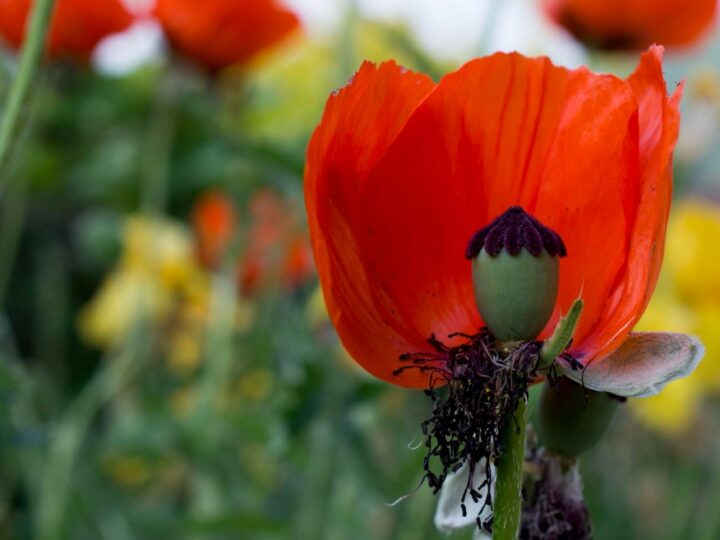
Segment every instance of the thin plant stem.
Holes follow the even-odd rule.
[[[492,52],[491,41],[492,36],[491,32],[496,28],[502,2],[499,0],[490,0],[482,27],[480,29],[479,39],[476,50],[478,56],[484,56]]]
[[[3,110],[3,115],[0,121],[0,190],[7,185],[7,174],[6,165],[12,144],[19,127],[21,114],[29,96],[31,85],[41,59],[46,40],[51,16],[55,0],[35,0],[30,17],[16,75],[13,79]]]
[[[35,540],[58,540],[63,537],[63,522],[76,459],[86,435],[97,413],[119,393],[140,371],[145,356],[140,349],[147,341],[145,333],[146,317],[141,315],[136,322],[124,347],[103,361],[103,366],[69,406],[54,430],[44,470],[35,522]]]
[[[17,71],[11,83],[2,111],[0,122],[0,193],[4,192],[0,230],[0,307],[4,305],[6,291],[23,227],[28,187],[25,182],[18,181],[11,185],[9,177],[10,162],[9,157],[19,131],[21,115],[27,104],[33,79],[41,58],[45,43],[51,15],[55,0],[37,0],[33,5],[19,62]]]
[[[495,490],[492,540],[513,540],[517,538],[520,524],[522,501],[522,489],[528,406],[524,398],[519,404],[503,433],[504,451],[497,466]]]
[[[141,191],[141,205],[144,212],[150,215],[162,214],[165,210],[167,205],[171,155],[173,147],[176,121],[176,104],[177,98],[175,86],[180,83],[170,67],[162,75],[156,91],[140,167]]]
[[[342,30],[339,35],[339,40],[337,44],[337,61],[339,80],[339,84],[344,84],[347,80],[355,71],[356,67],[355,62],[357,43],[357,34],[358,12],[356,0],[347,0],[345,4],[345,12]]]
[[[188,433],[196,434],[202,441],[202,447],[194,467],[191,488],[190,513],[193,519],[200,521],[211,518],[223,512],[226,500],[223,494],[220,480],[208,462],[208,456],[216,446],[221,433],[222,426],[216,419],[218,403],[222,401],[232,374],[232,365],[236,357],[234,342],[234,322],[236,318],[236,303],[237,293],[233,277],[233,268],[229,266],[212,278],[210,319],[208,322],[202,360],[202,375],[197,384],[197,399],[193,413],[189,419]],[[202,532],[188,537],[192,540],[204,540],[209,537]]]
[[[13,267],[24,225],[28,191],[27,183],[17,181],[9,185],[2,203],[2,213],[0,213],[0,308],[4,306],[7,289],[12,273]]]

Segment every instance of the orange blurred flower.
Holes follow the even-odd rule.
[[[582,42],[592,47],[610,50],[642,50],[656,43],[667,46],[679,46],[691,44],[709,27],[714,20],[717,7],[717,0],[543,0],[545,9],[549,16],[563,26]]]
[[[220,265],[230,246],[235,228],[237,224],[237,217],[231,200],[221,192],[211,191],[202,196],[195,206],[192,213],[192,222],[197,240],[197,254],[200,261],[203,265],[214,268]]]
[[[299,212],[290,201],[282,198],[272,190],[267,189],[259,192],[250,200],[248,229],[241,237],[237,268],[240,290],[246,294],[279,282],[289,288],[296,288],[313,277],[314,269],[309,241],[301,223]],[[210,192],[199,200],[193,212],[193,224],[196,234],[198,255],[203,264],[217,267],[227,255],[239,220],[231,199],[219,192]]]
[[[583,364],[616,351],[641,316],[655,287],[663,252],[672,181],[671,157],[678,133],[680,90],[668,99],[662,72],[662,48],[653,46],[629,79],[555,67],[548,59],[501,53],[472,61],[437,82],[389,62],[377,65],[366,62],[348,84],[332,95],[308,148],[305,181],[306,204],[313,249],[330,316],[348,352],[375,377],[404,386],[428,388],[428,373],[414,369],[392,374],[403,365],[399,356],[409,352],[436,357],[440,354],[427,340],[432,334],[443,337],[456,332],[475,333],[483,324],[475,304],[470,264],[464,256],[467,241],[478,228],[514,205],[519,205],[562,236],[569,255],[561,260],[559,292],[554,312],[543,337],[579,295],[586,303],[570,353]]]
[[[100,41],[108,35],[123,31],[132,24],[134,17],[120,0],[58,0],[53,15],[46,50],[51,57],[70,57],[81,60],[86,60]],[[20,48],[24,38],[26,22],[31,4],[30,0],[0,0],[0,33],[6,42],[16,49]]]
[[[196,63],[213,72],[238,64],[244,64],[263,50],[279,42],[299,26],[299,22],[295,14],[279,5],[276,0],[206,0],[202,2],[195,0],[157,0],[156,15],[160,21],[171,44],[177,51]]]

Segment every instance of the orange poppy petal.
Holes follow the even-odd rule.
[[[156,14],[174,48],[188,58],[212,71],[216,71],[237,64],[244,64],[263,50],[275,44],[299,27],[299,21],[296,15],[283,7],[275,0],[208,0],[201,2],[194,0],[157,0]]]
[[[638,212],[632,230],[629,255],[626,268],[610,295],[605,309],[592,333],[580,347],[588,360],[602,357],[617,349],[644,312],[657,281],[664,250],[665,232],[670,206],[672,191],[672,154],[678,136],[680,119],[679,104],[682,94],[682,85],[668,98],[662,71],[662,47],[653,47],[643,55],[639,66],[629,81],[639,105],[641,186]]]
[[[216,267],[221,263],[231,243],[237,221],[236,213],[232,200],[225,194],[219,191],[209,191],[202,196],[193,208],[192,221],[196,236],[198,257],[201,263],[210,267]]]
[[[356,192],[356,206],[362,209],[364,219],[355,232],[361,251],[372,271],[374,286],[396,302],[397,315],[426,337],[435,332],[440,339],[455,331],[475,332],[482,324],[474,303],[470,266],[463,256],[467,240],[478,229],[512,205],[520,204],[563,236],[570,255],[562,262],[559,309],[566,310],[581,291],[586,301],[586,321],[596,320],[626,259],[633,203],[638,192],[637,105],[628,84],[614,77],[593,75],[587,70],[571,71],[553,66],[547,59],[529,59],[516,54],[498,54],[472,62],[443,79],[413,114],[401,134],[371,172],[365,186]]]
[[[364,210],[358,206],[357,191],[367,180],[368,171],[399,133],[412,111],[435,85],[427,76],[413,73],[389,62],[376,66],[366,62],[348,85],[330,97],[321,122],[313,136],[308,149],[305,182],[306,203],[314,255],[330,316],[346,349],[367,370],[378,377],[400,385],[421,387],[427,385],[427,378],[411,371],[399,378],[393,377],[387,367],[395,363],[400,353],[427,349],[426,338],[398,315],[392,299],[376,288],[374,274],[360,251],[356,234],[363,225]]]
[[[471,62],[445,78],[422,99],[423,91],[404,103],[399,83],[393,93],[383,84],[363,84],[383,70],[365,66],[348,92],[332,99],[308,153],[306,196],[319,272],[337,329],[353,357],[376,376],[397,384],[422,385],[422,373],[414,372],[399,380],[391,376],[401,352],[427,352],[422,340],[433,334],[444,340],[452,332],[474,332],[482,323],[474,305],[469,264],[463,257],[466,242],[475,231],[512,205],[520,205],[563,236],[569,254],[561,263],[559,298],[551,325],[578,295],[584,297],[586,308],[576,335],[575,349],[585,361],[617,346],[642,312],[657,279],[670,195],[669,160],[677,134],[677,96],[667,101],[661,69],[661,48],[648,52],[630,81],[555,67],[546,59],[529,59],[516,54],[498,54]],[[371,107],[360,122],[358,108]],[[331,122],[345,127],[341,138]],[[399,116],[383,112],[401,110]]]
[[[672,46],[689,44],[696,40],[714,21],[718,0],[544,0],[545,8],[549,15],[573,34],[581,41],[600,48],[609,49],[627,49],[642,50],[656,43]]]
[[[133,23],[133,17],[120,0],[58,0],[52,18],[50,31],[46,48],[51,56],[69,56],[86,60],[100,41],[108,35],[122,31]],[[24,38],[26,21],[30,7],[30,0],[0,0],[0,33],[14,48],[19,48]]]

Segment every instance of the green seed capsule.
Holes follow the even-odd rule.
[[[559,258],[567,255],[563,241],[558,234],[528,214],[519,205],[508,209],[471,238],[466,250],[466,258],[472,261],[472,273],[476,303],[483,319],[491,334],[499,341],[528,341],[536,339],[549,320],[553,312],[558,292],[559,268]]]
[[[500,341],[525,341],[535,339],[544,328],[553,312],[558,290],[559,262],[557,258],[544,251],[537,257],[523,249],[515,256],[503,250],[493,258],[483,248],[472,263],[475,297],[479,311],[492,335]]]

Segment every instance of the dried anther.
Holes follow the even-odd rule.
[[[542,344],[537,341],[521,342],[508,349],[483,329],[477,335],[451,334],[448,339],[465,339],[460,345],[448,346],[432,336],[429,341],[438,353],[434,354],[419,353],[402,355],[401,360],[409,364],[395,371],[396,376],[407,369],[418,369],[429,374],[430,384],[426,392],[434,403],[432,415],[422,425],[426,451],[424,463],[425,478],[435,494],[439,491],[448,475],[459,470],[467,462],[470,468],[467,485],[461,499],[462,514],[466,514],[465,502],[469,496],[476,504],[482,497],[482,507],[478,516],[488,507],[492,508],[492,490],[488,489],[492,480],[492,466],[503,454],[501,434],[509,422],[514,422],[513,414],[521,400],[526,399],[529,384],[540,376],[554,377],[553,368],[542,370],[539,352]],[[488,530],[492,527],[489,519],[483,522],[478,518],[478,527]],[[476,475],[475,470],[477,466],[484,467],[482,474]]]

